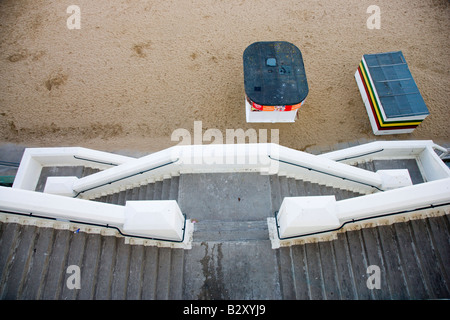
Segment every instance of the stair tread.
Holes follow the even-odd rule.
[[[171,178],[171,181],[169,193],[169,199],[172,200],[176,200],[178,199],[179,183],[179,176],[175,176]]]
[[[147,183],[147,188],[145,198],[143,199],[148,200],[153,200],[154,188],[154,184],[152,183],[148,184]]]
[[[169,200],[170,190],[171,183],[171,179],[165,179],[162,181],[161,194],[161,200]]]
[[[161,200],[162,192],[162,181],[157,181],[156,183],[155,181],[154,187],[153,200]]]

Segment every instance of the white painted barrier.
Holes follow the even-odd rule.
[[[336,200],[334,196],[326,196],[316,197],[312,196],[310,197],[285,197],[280,208],[277,218],[279,227],[279,233],[281,238],[286,238],[295,236],[301,234],[307,234],[313,232],[317,232],[319,227],[323,230],[333,229],[340,226],[340,222],[336,214]]]
[[[364,161],[369,161],[374,159],[385,159],[389,160],[398,159],[416,158],[420,153],[430,146],[437,146],[430,140],[410,140],[406,141],[376,141],[351,147],[339,150],[329,152],[318,155],[318,156],[343,163],[353,164]]]
[[[373,160],[415,159],[416,159],[420,170],[425,181],[433,181],[450,177],[450,170],[443,162],[436,153],[434,149],[440,150],[446,153],[447,149],[441,147],[430,140],[413,140],[409,141],[377,141],[336,151],[325,153],[318,156],[321,157],[347,164],[355,164],[359,162],[365,162]]]
[[[439,147],[435,145],[431,146],[431,145],[425,148],[420,154],[417,161],[421,164],[422,171],[426,181],[432,181],[445,178],[450,177],[450,169],[446,165],[439,157],[433,149]]]
[[[399,172],[395,183],[391,185],[393,170],[389,176],[382,172],[372,172],[348,165],[348,163],[358,161],[376,153],[377,159],[415,157],[429,180],[450,176],[450,171],[433,151],[436,146],[432,141],[394,141],[390,142],[377,142],[350,148],[318,156],[273,144],[240,144],[180,145],[136,159],[82,148],[47,148],[26,150],[13,187],[34,191],[42,166],[53,165],[100,165],[104,170],[73,182],[74,194],[82,198],[93,198],[102,196],[185,173],[224,172],[259,172],[263,174],[277,174],[362,193],[371,193],[378,190],[387,190],[401,186],[408,185],[405,173]],[[104,164],[110,162],[120,165],[115,166]],[[406,184],[398,183],[406,180]]]
[[[44,193],[47,193],[57,195],[70,197],[74,197],[75,193],[73,190],[73,185],[79,179],[75,176],[63,176],[61,177],[57,176],[55,177],[48,177],[44,189]]]
[[[80,179],[73,185],[75,193],[84,198],[93,198],[126,189],[186,173],[217,172],[259,172],[267,174],[276,174],[276,163],[267,158],[270,152],[275,154],[279,145],[269,144],[233,144],[225,145],[212,144],[205,145],[176,146],[130,161],[119,166],[102,171]]]
[[[329,239],[330,232],[335,234],[344,224],[364,221],[367,224],[383,220],[388,216],[396,217],[401,215],[405,217],[417,215],[435,208],[446,213],[450,213],[450,177],[434,181],[363,196],[339,201],[333,201],[334,196],[300,197],[284,198],[282,205],[276,219],[269,218],[268,222],[271,233],[272,247],[276,248],[285,245],[319,240],[325,235],[325,239]]]
[[[184,217],[176,201],[174,200],[161,200],[157,201],[127,201],[126,205],[125,218],[123,229],[127,234],[136,234],[142,236],[146,236],[179,241],[183,240]]]
[[[134,159],[130,157],[78,147],[61,148],[29,148],[25,149],[22,159],[13,184],[13,188],[28,190],[35,190],[41,173],[42,167],[49,166],[83,166],[102,169],[106,169],[116,165],[122,164]]]
[[[336,203],[336,215],[341,223],[359,219],[366,219],[375,216],[393,212],[401,212],[434,205],[438,205],[446,203],[450,203],[450,178],[433,181],[388,191],[381,193],[374,194],[338,201]]]
[[[90,224],[94,227],[116,228],[122,236],[131,237],[148,238],[151,244],[161,246],[161,242],[168,241],[181,243],[179,247],[190,248],[191,236],[186,236],[186,229],[192,230],[191,222],[185,220],[185,216],[181,212],[176,201],[171,200],[151,201],[127,201],[125,206],[116,205],[37,192],[12,188],[0,187],[0,212],[6,212],[22,214],[29,218],[51,218],[70,223]]]
[[[286,175],[293,178],[305,180],[333,187],[355,191],[362,193],[371,193],[377,191],[387,190],[398,187],[406,186],[411,184],[408,178],[409,174],[404,171],[393,171],[389,174],[381,170],[378,172],[373,172],[328,159],[325,157],[321,157],[280,146],[279,151],[281,161],[278,175]]]
[[[0,210],[23,213],[30,213],[56,219],[82,221],[87,223],[100,224],[107,224],[121,228],[125,218],[124,207],[116,205],[84,200],[37,192],[4,187],[0,187]]]

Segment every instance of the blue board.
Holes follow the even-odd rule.
[[[366,54],[363,56],[368,68],[381,104],[387,119],[398,118],[404,118],[422,116],[425,118],[429,113],[428,109],[411,74],[405,59],[401,51],[373,54]]]

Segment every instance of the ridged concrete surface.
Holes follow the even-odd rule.
[[[1,272],[0,295],[1,299],[421,299],[450,298],[449,278],[450,252],[449,221],[448,216],[443,216],[348,232],[339,234],[337,240],[295,246],[273,250],[268,240],[238,241],[210,241],[194,242],[192,250],[160,248],[128,245],[120,238],[44,228],[7,223],[0,224],[0,268]],[[69,265],[79,265],[81,273],[81,289],[69,290],[66,283],[70,275],[66,272]],[[369,274],[366,269],[372,264],[380,267],[381,289],[368,290],[366,283]]]

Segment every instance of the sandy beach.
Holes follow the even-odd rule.
[[[193,133],[194,121],[202,121],[203,131],[213,127],[225,133],[227,129],[279,129],[279,144],[300,150],[362,139],[431,139],[437,143],[450,142],[450,37],[450,2],[446,0],[379,0],[307,1],[193,0],[144,1],[117,0],[112,1],[0,0],[0,142],[39,147],[66,146],[81,146],[105,151],[130,150],[153,152],[177,144],[170,139],[173,131],[182,127]],[[309,94],[296,122],[287,124],[250,124],[245,121],[242,53],[246,47],[255,41],[289,41],[302,51],[309,87]],[[375,136],[354,78],[354,74],[363,54],[393,51],[402,51],[430,112],[424,122],[411,134]],[[366,10],[373,3],[380,7],[381,29],[368,29],[366,23],[370,15]],[[69,5],[79,5],[81,29],[68,29],[66,20],[72,15],[66,11]]]

